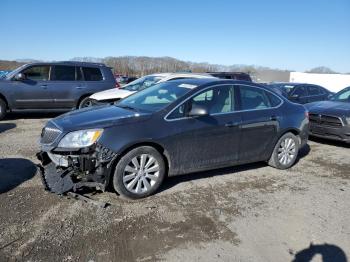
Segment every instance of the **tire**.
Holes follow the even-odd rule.
[[[81,100],[79,103],[77,108],[79,109],[87,107],[89,107],[93,106],[92,101],[93,100],[89,98],[91,97],[86,97],[82,99]]]
[[[166,169],[163,156],[154,148],[149,146],[142,146],[131,150],[123,156],[121,158],[117,164],[114,172],[113,181],[113,186],[116,192],[124,198],[137,199],[146,197],[154,193],[162,183],[165,177]]]
[[[298,137],[291,133],[286,133],[279,139],[275,146],[272,154],[268,162],[269,165],[278,169],[287,169],[291,167],[295,162],[297,158],[299,152],[300,144]]]
[[[4,118],[6,115],[7,106],[5,101],[0,98],[0,120],[4,119]]]

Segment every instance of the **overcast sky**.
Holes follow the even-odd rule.
[[[0,5],[0,59],[14,59],[29,58],[43,60],[64,60],[81,56],[98,57],[127,55],[170,56],[188,61],[213,63],[229,65],[234,64],[251,64],[302,71],[318,66],[327,66],[336,71],[350,72],[350,0],[284,0],[249,0],[205,1],[177,0],[169,1],[97,0],[45,0],[1,0]]]

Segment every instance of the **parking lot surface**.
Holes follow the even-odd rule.
[[[81,201],[58,196],[44,191],[35,168],[40,131],[47,119],[56,115],[30,114],[15,114],[0,122],[0,261],[294,261],[313,257],[319,259],[326,256],[346,262],[350,257],[350,147],[344,144],[322,140],[312,140],[302,152],[298,163],[289,170],[283,171],[272,168],[263,163],[253,164],[182,176],[167,179],[158,193],[145,199],[134,201],[121,199],[113,192],[90,194],[93,199],[109,202],[108,208],[102,208]]]

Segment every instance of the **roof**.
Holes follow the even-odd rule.
[[[85,62],[75,61],[57,61],[53,62],[40,62],[28,63],[25,65],[66,65],[83,66],[93,66],[106,67],[106,65],[102,63]]]
[[[183,83],[199,86],[213,84],[213,85],[218,84],[233,84],[237,85],[241,84],[242,85],[246,85],[248,84],[252,86],[263,87],[261,88],[271,90],[264,85],[263,85],[256,83],[239,80],[225,79],[213,78],[215,77],[211,78],[207,77],[209,78],[195,78],[181,79],[172,81],[172,82]]]

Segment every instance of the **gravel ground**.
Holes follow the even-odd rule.
[[[319,140],[309,141],[309,147],[304,149],[298,162],[293,168],[285,171],[276,170],[263,163],[253,164],[171,178],[167,179],[159,193],[146,199],[135,201],[121,200],[114,192],[96,193],[92,197],[97,200],[106,201],[111,204],[106,208],[100,208],[78,200],[70,199],[45,192],[36,173],[35,154],[38,150],[37,143],[41,128],[52,115],[28,114],[17,114],[0,123],[0,261],[294,261],[323,261],[336,261],[345,262],[350,255],[350,147],[344,144]]]

